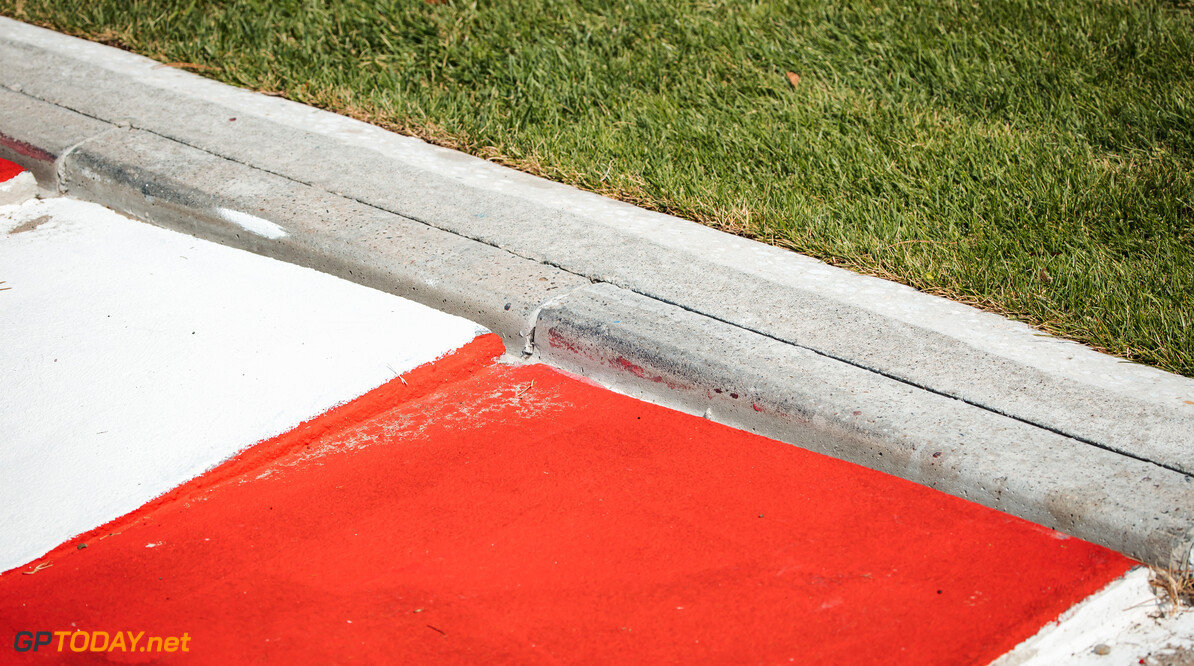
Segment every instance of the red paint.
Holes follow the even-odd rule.
[[[582,350],[578,347],[569,339],[559,333],[554,329],[548,331],[548,338],[549,346],[556,348],[564,348],[571,352],[578,354],[583,354]]]
[[[664,381],[662,376],[648,376],[644,369],[640,366],[633,363],[623,357],[619,356],[614,361],[615,366],[619,369],[629,372],[635,376],[642,379],[647,379],[655,383],[661,383]],[[675,388],[669,381],[668,387]]]
[[[617,367],[634,375],[640,378],[646,378],[646,374],[642,367],[632,363],[623,357],[620,356],[616,358],[614,362]]]
[[[647,374],[645,370],[640,366],[620,356],[613,360],[612,366],[613,368],[628,372],[641,379],[646,379],[654,383],[665,383],[667,387],[674,390],[679,389],[684,390],[690,387],[665,380],[662,376],[656,375],[652,376]]]
[[[297,426],[292,430],[248,448],[210,471],[144,505],[140,509],[76,537],[35,561],[4,573],[28,570],[77,549],[78,543],[92,543],[97,539],[122,530],[142,520],[159,507],[202,498],[209,489],[254,473],[285,455],[299,456],[322,437],[334,435],[394,404],[419,398],[443,384],[455,382],[467,377],[504,353],[504,345],[497,335],[486,335],[476,339],[441,359],[421,366],[347,403],[334,408]]]
[[[54,565],[33,575],[0,576],[0,634],[8,641],[21,628],[127,630],[192,637],[185,661],[201,663],[707,663],[986,664],[1125,570],[1132,562],[1098,547],[896,478],[596,388],[539,365],[508,368],[488,361],[502,350],[497,336],[488,336],[455,355],[315,420],[260,446],[87,540],[81,551],[73,541],[45,559]],[[108,655],[114,661],[144,661],[147,655]]]
[[[25,169],[19,165],[4,159],[0,159],[0,182],[5,182],[13,178],[23,171]]]

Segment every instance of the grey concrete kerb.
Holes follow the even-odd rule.
[[[1114,359],[978,310],[824,265],[814,260],[536,178],[319,110],[218,84],[126,53],[0,18],[0,156],[28,166],[44,190],[96,201],[145,220],[334,274],[468,317],[501,334],[509,348],[649,399],[911,479],[1101,543],[1148,562],[1168,565],[1188,556],[1194,531],[1194,381]]]

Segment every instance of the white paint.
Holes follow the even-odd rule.
[[[30,561],[73,536],[126,513],[249,446],[277,434],[465,344],[481,331],[477,325],[406,300],[307,269],[199,240],[128,219],[93,204],[53,198],[0,209],[0,278],[9,289],[0,292],[0,527],[0,572]],[[24,223],[41,220],[32,230],[8,233]]]
[[[280,226],[275,223],[253,215],[225,208],[220,207],[215,210],[220,219],[233,223],[250,232],[269,239],[277,239],[287,236],[286,231]]]
[[[333,113],[286,100],[229,86],[131,53],[0,17],[0,36],[85,60],[114,72],[129,75],[146,84],[222,105],[240,115],[253,115],[374,151],[387,157],[479,188],[531,200],[542,205],[589,216],[597,234],[603,226],[622,234],[629,234],[779,283],[810,290],[871,312],[948,336],[979,349],[1081,383],[1164,405],[1183,407],[1194,398],[1194,380],[1108,356],[1078,344],[1044,335],[1027,325],[895,283],[827,265],[819,260],[731,235],[675,217],[646,210],[520,172]]]
[[[991,666],[1125,666],[1139,664],[1141,659],[1168,646],[1194,648],[1194,611],[1187,609],[1173,613],[1148,586],[1149,570],[1140,566],[1063,614],[1059,620],[1046,626],[1037,634],[994,662]],[[1096,654],[1093,649],[1101,643],[1111,649],[1106,655]]]
[[[37,192],[37,184],[34,176],[29,171],[23,171],[6,181],[0,182],[0,206],[20,204],[34,197]]]

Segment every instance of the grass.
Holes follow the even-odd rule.
[[[1194,608],[1194,570],[1188,569],[1175,570],[1150,567],[1150,585],[1163,605],[1167,615],[1174,615],[1185,609]]]
[[[0,13],[193,68],[206,76],[336,111],[581,187],[742,234],[1001,313],[1134,361],[1194,377],[1194,10],[1189,3],[1160,0],[987,0],[976,2],[908,0],[575,0],[461,1],[391,0],[96,0],[75,4],[43,0],[0,0]]]

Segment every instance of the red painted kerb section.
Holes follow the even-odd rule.
[[[1131,562],[1102,548],[883,474],[613,393],[544,367],[496,365],[501,340],[486,335],[458,352],[265,443],[125,518],[64,545],[38,562],[52,564],[30,575],[11,571],[0,578],[0,629],[8,642],[16,631],[103,630],[190,637],[187,653],[13,651],[2,644],[4,663],[83,662],[144,663],[594,663],[986,664],[1131,566]]]
[[[0,182],[5,182],[15,177],[25,169],[19,165],[7,160],[0,159]]]

